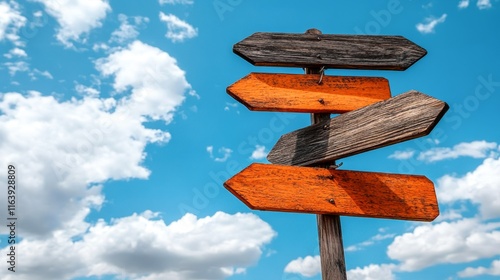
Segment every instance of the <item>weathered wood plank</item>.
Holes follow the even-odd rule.
[[[259,32],[251,35],[233,46],[234,52],[251,63],[258,66],[312,67],[317,67],[359,69],[404,70],[426,55],[427,51],[409,40],[401,36],[344,35],[319,34],[269,33]]]
[[[321,168],[286,166],[254,163],[224,183],[224,186],[251,209],[274,211],[340,215],[422,221],[433,221],[439,214],[438,205],[433,183],[424,176],[338,170]]]
[[[334,279],[347,280],[347,274],[345,262],[344,250],[341,225],[341,220],[339,215],[327,215],[319,214],[317,216],[318,236],[320,247],[321,268],[322,278],[324,280]],[[329,261],[322,261],[326,259]]]
[[[276,164],[295,165],[305,166],[334,160],[423,136],[428,135],[448,109],[448,105],[444,102],[416,91],[410,91],[387,100],[373,104],[357,110],[346,113],[332,119],[283,135],[267,156],[269,161]]]
[[[257,73],[251,73],[227,88],[227,93],[251,110],[262,111],[298,112],[319,113],[345,113],[390,98],[391,94],[388,80],[384,78],[374,77],[323,76],[319,85],[320,75],[277,74]]]

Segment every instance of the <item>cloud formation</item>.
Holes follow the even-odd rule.
[[[415,26],[419,32],[423,34],[434,33],[437,25],[445,22],[446,18],[447,18],[447,14],[443,14],[442,16],[438,18],[430,17],[426,18],[423,23],[419,23]]]
[[[415,152],[414,150],[408,150],[406,151],[396,151],[387,158],[399,160],[406,160],[411,158],[414,156]]]
[[[399,268],[394,264],[383,264],[381,265],[371,264],[362,268],[358,267],[346,271],[348,280],[379,280],[377,279],[391,280],[396,279],[394,273]],[[313,277],[321,273],[321,264],[320,255],[314,256],[307,256],[304,258],[297,258],[286,265],[284,272],[287,273],[299,274],[304,277]]]
[[[13,1],[8,2],[0,2],[0,42],[7,40],[13,43],[18,46],[23,44],[20,41],[19,31],[26,23],[27,19],[21,14],[19,5]]]
[[[154,120],[162,120],[168,123],[173,120],[173,114],[177,107],[181,105],[185,98],[185,93],[192,88],[185,78],[185,72],[178,67],[176,59],[172,57],[167,53],[157,48],[136,40],[125,48],[118,50],[107,57],[96,61],[96,68],[105,76],[111,76],[114,78],[113,87],[118,93],[125,93],[131,90],[130,96],[124,98],[120,101],[120,105],[116,112],[123,114],[128,114],[136,116],[144,116]],[[164,137],[169,137],[165,133]]]
[[[495,151],[498,147],[497,143],[492,142],[488,142],[484,141],[477,141],[460,143],[451,148],[434,148],[427,151],[421,152],[418,157],[419,160],[430,162],[438,161],[448,159],[455,159],[459,157],[486,158],[489,154],[491,152]]]
[[[436,264],[455,263],[465,263],[485,258],[490,258],[500,255],[497,249],[500,245],[500,222],[493,222],[500,217],[500,207],[498,203],[500,199],[500,159],[497,153],[489,156],[474,170],[462,176],[452,175],[446,175],[437,180],[437,193],[441,206],[468,203],[478,207],[479,212],[472,217],[463,218],[461,214],[455,213],[455,221],[450,222],[446,221],[417,226],[413,231],[397,236],[389,247],[387,252],[389,257],[401,262],[400,269],[406,271],[417,271]],[[473,273],[469,270],[466,274]]]
[[[33,91],[23,94],[15,92],[0,93],[0,153],[4,154],[0,159],[0,163],[6,165],[9,161],[18,164],[19,169],[29,175],[23,180],[26,185],[19,204],[30,205],[30,208],[21,208],[24,223],[20,224],[20,230],[29,238],[41,238],[46,237],[74,222],[75,217],[99,208],[104,203],[100,184],[108,180],[119,180],[133,178],[146,179],[151,172],[141,165],[146,155],[144,149],[148,143],[167,143],[171,136],[167,131],[145,128],[144,123],[152,119],[171,121],[176,107],[180,105],[185,95],[190,89],[183,72],[176,64],[175,59],[158,49],[137,41],[128,47],[112,54],[98,63],[100,70],[105,74],[114,76],[114,87],[123,95],[112,98],[99,98],[99,93],[95,92],[80,99],[74,98],[64,101]],[[155,71],[158,67],[162,68],[162,72]],[[54,209],[65,209],[65,211],[54,211]],[[46,75],[41,70],[39,75]],[[5,179],[3,173],[0,178]]]
[[[122,218],[113,219],[110,223],[100,220],[94,225],[82,228],[74,234],[80,238],[74,242],[69,234],[57,231],[51,238],[40,240],[23,239],[18,247],[19,254],[23,256],[23,269],[14,276],[10,275],[2,279],[9,280],[26,280],[35,278],[40,280],[65,279],[88,276],[100,277],[110,275],[137,280],[159,280],[163,279],[182,280],[221,280],[243,271],[247,267],[255,264],[262,254],[264,246],[270,242],[276,235],[270,226],[253,214],[243,214],[239,213],[232,215],[220,212],[206,218],[200,218],[188,213],[180,219],[167,225],[156,212],[147,211]],[[54,262],[58,262],[58,268],[53,270]],[[4,256],[6,252],[4,248],[0,253]]]
[[[484,9],[488,9],[492,7],[491,0],[478,0],[477,2],[477,6],[480,10]]]
[[[437,180],[437,187],[436,191],[440,202],[450,204],[457,202],[461,202],[468,201],[479,207],[479,215],[484,219],[499,218],[500,216],[500,192],[498,191],[500,188],[500,158],[494,157],[485,159],[482,164],[473,171],[468,173],[463,176],[450,175],[446,175]]]
[[[160,20],[167,24],[167,32],[165,36],[173,42],[183,42],[184,40],[196,37],[198,34],[198,30],[192,26],[188,23],[180,19],[176,16],[172,14],[165,14],[161,11],[159,15]]]
[[[460,0],[459,4],[458,5],[459,8],[462,9],[466,8],[468,7],[470,2],[468,1],[470,0]]]
[[[149,18],[145,17],[135,16],[130,18],[123,14],[119,14],[118,17],[120,24],[119,28],[112,32],[110,42],[115,42],[121,44],[125,42],[128,42],[136,38],[139,34],[137,29],[139,25],[149,22]],[[129,22],[132,21],[132,23]]]
[[[482,223],[478,218],[468,218],[452,222],[443,222],[436,224],[418,226],[412,232],[406,233],[395,238],[394,242],[389,246],[387,252],[389,257],[401,262],[400,268],[404,271],[417,271],[427,267],[439,264],[454,263],[465,263],[480,259],[493,257],[499,254],[498,249],[500,246],[500,223]]]
[[[253,150],[252,153],[250,157],[251,160],[261,160],[266,158],[268,153],[265,151],[266,147],[265,146],[257,145],[256,144],[254,152]]]
[[[358,267],[354,269],[349,270],[347,273],[347,278],[350,280],[378,280],[376,279],[392,280],[396,279],[396,278],[393,272],[397,267],[396,265],[392,264],[383,264],[381,265],[371,264],[362,268]]]
[[[231,155],[233,151],[231,149],[224,147],[222,147],[218,149],[218,153],[222,155],[220,157],[214,156],[214,150],[213,146],[207,146],[206,150],[209,154],[210,158],[214,159],[214,161],[219,162],[224,162],[228,160]]]
[[[462,278],[475,277],[483,275],[498,276],[500,276],[500,260],[496,260],[492,262],[490,267],[489,268],[483,267],[477,267],[475,268],[469,267],[463,270],[458,273],[458,276]]]
[[[460,157],[469,157],[478,159],[493,156],[498,153],[498,149],[500,146],[494,142],[488,142],[484,140],[479,141],[463,142],[451,147],[436,147],[425,151],[421,151],[418,155],[416,159],[427,162],[434,162],[451,159],[456,159]],[[403,151],[396,151],[387,157],[391,159],[406,160],[411,159],[417,152],[413,150],[407,150]]]
[[[316,256],[307,256],[304,258],[300,257],[288,263],[284,270],[285,273],[292,273],[299,274],[306,277],[312,277],[320,273],[321,273],[321,265],[320,256],[318,255]]]
[[[194,1],[192,0],[159,0],[160,5],[169,4],[177,4],[190,5],[194,3]]]

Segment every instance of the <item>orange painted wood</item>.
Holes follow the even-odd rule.
[[[338,170],[322,168],[288,166],[254,163],[225,182],[224,186],[239,199],[252,209],[274,211],[326,214],[422,221],[433,221],[439,214],[438,205],[433,183],[424,176]]]
[[[376,77],[323,76],[319,85],[320,75],[281,74],[251,73],[227,88],[227,93],[251,110],[262,111],[298,112],[317,113],[344,113],[391,98],[391,94],[388,79]]]
[[[268,154],[267,159],[274,164],[308,166],[327,163],[335,160],[409,140],[428,135],[442,118],[449,108],[447,103],[417,91],[412,90],[381,102],[364,107],[289,133],[282,135],[278,141]]]

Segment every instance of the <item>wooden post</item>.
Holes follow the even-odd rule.
[[[319,240],[319,245],[321,262],[322,278],[324,280],[347,280],[345,261],[341,228],[340,216],[336,215],[317,215],[317,219]],[[330,113],[320,113],[318,114],[311,114],[311,123],[314,124],[330,119]],[[317,68],[305,68],[305,74],[318,74],[325,69]],[[315,29],[310,29],[305,32],[311,34],[321,35],[322,31]]]

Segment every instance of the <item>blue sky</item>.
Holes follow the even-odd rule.
[[[17,214],[17,273],[7,271],[7,227],[0,227],[0,279],[168,279],[209,280],[234,279],[320,279],[316,220],[315,215],[252,211],[223,188],[222,182],[253,162],[266,162],[265,156],[282,134],[309,125],[309,115],[250,111],[226,94],[225,88],[251,72],[302,73],[302,69],[254,67],[231,52],[234,44],[255,32],[279,32],[302,33],[316,27],[326,34],[402,35],[428,50],[428,54],[406,71],[326,70],[327,75],[378,76],[388,78],[393,96],[414,89],[448,102],[450,110],[429,136],[340,160],[341,169],[425,175],[435,183],[441,214],[433,223],[346,217],[341,218],[349,279],[497,279],[500,275],[500,133],[495,124],[500,115],[500,71],[499,2],[495,0],[418,1],[396,0],[325,1],[318,4],[304,1],[186,0],[131,1],[45,0],[0,2],[0,178],[5,183],[8,164],[14,164],[18,171]],[[0,219],[6,222],[5,187],[1,192]]]

